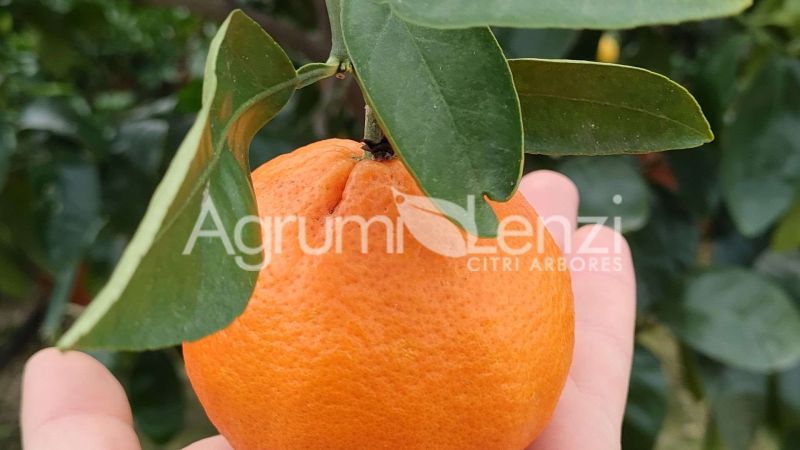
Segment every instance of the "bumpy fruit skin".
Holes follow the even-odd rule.
[[[360,227],[344,227],[343,251],[314,256],[303,254],[298,243],[298,226],[289,224],[283,228],[283,248],[261,272],[247,310],[228,327],[198,341],[184,344],[186,369],[193,386],[210,419],[236,450],[303,450],[326,449],[522,450],[541,432],[553,412],[570,368],[573,344],[573,309],[570,279],[567,271],[529,270],[535,259],[560,258],[561,253],[547,233],[542,254],[531,251],[520,257],[520,271],[470,271],[466,259],[441,256],[420,245],[406,230],[403,254],[386,254],[386,229],[379,225],[369,226],[369,253],[362,254]],[[379,214],[395,219],[398,214],[391,188],[412,195],[423,195],[400,160],[378,161],[363,159],[359,142],[326,139],[275,159],[254,171],[253,179],[261,217],[301,215],[320,230],[326,216],[360,215],[367,219]],[[537,215],[519,193],[507,203],[492,205],[500,218],[521,214],[536,224]],[[323,243],[323,235],[306,224],[308,242]],[[509,238],[513,248],[520,248],[524,240],[536,243],[533,238]],[[481,238],[479,245],[496,242]]]

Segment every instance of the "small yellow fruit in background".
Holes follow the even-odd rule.
[[[599,40],[597,48],[597,61],[605,63],[618,63],[620,51],[620,46],[617,34],[612,32],[605,32]]]

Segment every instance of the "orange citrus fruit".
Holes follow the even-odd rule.
[[[414,179],[398,159],[378,161],[365,158],[360,143],[346,140],[327,140],[309,145],[266,163],[252,174],[261,217],[304,217],[306,222],[285,220],[280,228],[273,222],[272,233],[282,242],[266,245],[270,263],[262,269],[246,311],[225,329],[183,347],[188,376],[210,419],[236,450],[391,449],[499,449],[522,450],[541,432],[553,412],[569,370],[573,345],[573,306],[569,273],[565,270],[548,270],[547,260],[558,261],[562,254],[549,235],[507,237],[507,246],[517,250],[529,242],[533,249],[521,255],[492,254],[515,262],[512,267],[499,267],[484,256],[446,256],[430,250],[402,227],[402,250],[387,241],[400,239],[387,233],[386,223],[372,223],[365,228],[350,222],[341,228],[340,247],[310,254],[302,243],[319,248],[326,242],[323,223],[335,217],[399,217],[396,193],[423,196]],[[500,219],[516,215],[536,224],[539,217],[518,193],[508,202],[491,204]],[[497,245],[497,239],[478,239],[476,246]]]

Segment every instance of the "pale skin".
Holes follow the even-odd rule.
[[[548,171],[538,171],[524,177],[520,189],[543,218],[558,216],[568,220],[570,232],[561,226],[551,227],[551,234],[563,249],[572,238],[572,248],[577,250],[582,242],[590,240],[590,252],[606,248],[619,264],[607,271],[585,270],[572,272],[576,317],[574,357],[570,373],[553,418],[543,433],[527,450],[549,450],[618,449],[632,357],[635,313],[635,282],[629,249],[623,238],[610,229],[593,225],[576,229],[578,193],[574,185],[562,175]],[[28,360],[24,375],[21,419],[23,446],[26,450],[105,450],[111,448],[119,450],[137,450],[141,448],[133,427],[132,414],[123,388],[105,367],[88,355],[78,352],[62,353],[54,349],[44,349]],[[186,448],[192,450],[231,450],[224,437],[214,436],[197,442]],[[567,258],[589,258],[596,256],[572,252]]]

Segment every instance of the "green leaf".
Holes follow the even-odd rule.
[[[667,404],[668,386],[662,371],[660,362],[656,356],[645,347],[637,345],[635,349],[629,389],[622,430],[622,447],[627,448],[645,450],[653,448],[660,431],[667,412]]]
[[[700,231],[695,222],[683,210],[675,199],[663,192],[653,196],[652,205],[652,217],[643,229],[626,235],[629,242],[636,270],[637,308],[641,311],[653,310],[658,313],[656,306],[663,302],[673,302],[673,289],[686,271],[695,264],[700,243]]]
[[[79,126],[80,116],[68,105],[63,102],[52,99],[40,99],[31,103],[23,110],[19,119],[19,125],[22,130],[28,130],[45,131],[57,135],[66,137],[77,138],[79,131]]]
[[[800,0],[776,0],[774,1],[763,1],[758,3],[753,9],[752,13],[749,18],[752,24],[760,27],[773,26],[779,26],[797,29],[800,27]]]
[[[667,167],[673,172],[677,185],[676,195],[679,200],[681,207],[692,213],[694,217],[702,218],[714,214],[719,206],[720,202],[720,190],[718,177],[719,157],[718,145],[714,143],[699,148],[666,153]]]
[[[731,104],[736,92],[741,63],[752,44],[753,36],[743,33],[727,37],[703,50],[696,60],[701,65],[693,81],[693,92],[701,104],[714,130],[723,127],[725,113]]]
[[[180,141],[175,142],[187,131],[192,122],[175,127],[170,134],[168,121],[152,118],[128,119],[119,127],[110,147],[110,152],[104,171],[104,190],[105,212],[109,222],[114,230],[129,236],[135,231],[144,215],[150,199],[163,175],[164,165],[170,161],[164,157],[170,147],[178,146]],[[144,109],[150,109],[157,105],[148,105]],[[147,110],[141,112],[150,115]]]
[[[60,331],[62,322],[83,254],[104,222],[100,217],[101,205],[101,184],[99,171],[92,161],[69,154],[64,155],[56,143],[50,143],[48,150],[55,155],[39,163],[32,164],[29,170],[30,182],[39,195],[36,210],[46,258],[45,263],[53,279],[53,286],[48,299],[48,306],[40,332],[43,337],[50,341]]]
[[[43,194],[47,208],[44,224],[44,240],[51,266],[55,271],[69,270],[78,260],[82,252],[90,242],[100,225],[101,191],[99,174],[96,167],[91,162],[83,160],[65,160],[49,166],[44,170],[53,172],[41,175],[45,178],[39,181],[42,185],[40,189]]]
[[[220,238],[198,238],[191,252],[183,254],[198,219],[209,218],[201,213],[204,207],[214,206],[226,235],[230,240],[236,223],[241,217],[258,215],[249,176],[247,153],[252,136],[287,103],[296,85],[296,73],[286,54],[255,22],[237,10],[225,21],[211,45],[206,70],[203,107],[158,187],[142,222],[108,283],[58,344],[63,348],[145,349],[172,345],[202,337],[225,326],[242,312],[252,291],[258,272],[243,270],[237,261],[252,266],[260,262],[261,254],[230,255],[231,242]],[[242,229],[241,242],[252,248],[261,243],[258,224],[250,223]]]
[[[177,434],[183,428],[185,412],[185,401],[183,385],[179,377],[174,359],[165,351],[153,351],[137,354],[130,370],[127,388],[133,414],[137,428],[156,443],[165,443]]]
[[[795,450],[800,448],[800,425],[792,430],[786,433],[783,438],[781,450]]]
[[[726,449],[735,450],[750,450],[757,430],[765,418],[767,395],[767,376],[721,366],[715,366],[702,370],[704,385],[707,391],[712,417],[721,441]]]
[[[719,269],[702,273],[688,280],[682,300],[670,305],[671,309],[662,316],[674,332],[690,346],[712,358],[738,368],[759,372],[766,372],[788,368],[800,361],[800,313],[783,290],[768,280],[755,273],[740,269]]]
[[[623,45],[620,54],[620,64],[643,68],[657,73],[666,74],[673,73],[675,61],[673,57],[675,50],[675,44],[672,36],[664,30],[653,27],[647,27],[625,32],[624,40],[634,45]],[[589,52],[593,51],[596,53],[597,48],[588,49],[584,48],[585,55],[597,56]],[[706,108],[705,104],[700,102]]]
[[[480,236],[496,236],[497,220],[491,208],[483,199],[483,194],[496,201],[506,201],[515,191],[522,169],[522,134],[520,112],[510,72],[500,48],[488,28],[448,31],[425,28],[407,23],[392,13],[388,5],[375,3],[369,0],[345,0],[343,4],[342,17],[345,42],[364,92],[390,142],[426,194],[435,200],[445,200],[466,208],[469,195],[475,196],[475,222]]]
[[[47,300],[47,308],[40,329],[40,335],[49,342],[53,341],[61,330],[62,323],[80,268],[79,261],[75,261],[69,266],[63,267],[54,274],[53,281],[53,287]]]
[[[589,158],[585,157],[570,159],[560,166],[559,170],[569,177],[578,187],[581,199],[579,214],[583,217],[596,217],[607,218],[606,226],[615,226],[615,220],[619,219],[621,231],[626,232],[639,230],[647,224],[650,216],[650,200],[647,185],[637,169],[636,161],[627,156],[610,156]]]
[[[696,101],[683,87],[663,76],[640,68],[608,64],[570,61],[522,59],[509,61],[522,107],[526,152],[554,155],[604,155],[624,153],[638,153],[696,147],[713,140],[713,134]]]
[[[758,257],[754,265],[756,271],[765,276],[773,280],[783,287],[786,292],[792,297],[800,309],[800,251],[782,253],[771,251],[767,251]]]
[[[63,96],[40,98],[27,105],[20,115],[18,122],[20,130],[25,131],[42,132],[61,137],[70,142],[79,143],[96,156],[102,157],[106,150],[107,142],[103,125],[99,118],[92,115],[91,109],[84,98]]]
[[[8,171],[11,157],[16,148],[16,138],[15,131],[12,124],[0,120],[0,188],[1,190],[5,182],[6,175]]]
[[[800,427],[800,364],[790,369],[776,375],[776,394],[779,418],[783,426],[790,427]]]
[[[539,0],[440,0],[433,2],[426,0],[387,0],[394,11],[407,20],[422,25],[441,28],[462,28],[489,25],[529,28],[583,28],[598,29],[629,28],[653,24],[672,24],[685,21],[705,19],[736,14],[751,5],[751,0],[617,0],[606,2],[591,0],[561,0],[557,1]]]
[[[723,148],[721,173],[724,199],[736,225],[742,234],[752,237],[763,233],[791,207],[800,181],[800,62],[780,57],[773,57],[764,66],[733,107],[733,119],[723,131],[721,141]]]
[[[576,43],[580,35],[580,31],[565,29],[530,29],[508,28],[494,28],[493,32],[508,58],[546,58],[550,59],[563,58]]]
[[[790,251],[800,248],[800,198],[793,207],[779,223],[772,236],[771,247],[777,251]]]
[[[137,172],[150,176],[155,175],[160,168],[169,126],[165,120],[155,119],[145,119],[122,124],[111,146],[112,152],[126,159]]]
[[[31,276],[23,271],[19,259],[9,250],[0,245],[0,295],[2,295],[16,299],[21,299],[27,297],[30,293],[34,284]]]

